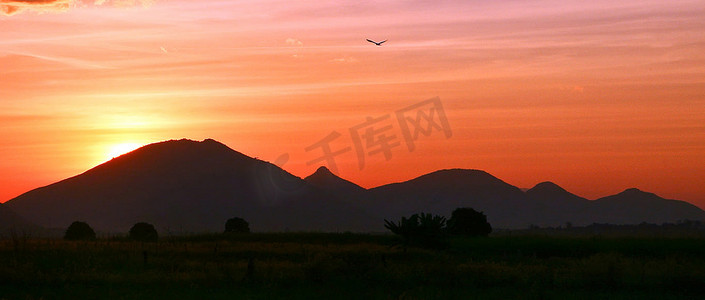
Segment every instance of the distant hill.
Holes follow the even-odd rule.
[[[449,216],[456,207],[471,207],[486,214],[489,222],[495,226],[510,227],[525,227],[534,217],[535,209],[521,190],[481,170],[450,169],[433,172],[408,181],[381,186],[369,190],[366,201],[367,209],[377,212],[379,218],[395,219],[415,213],[424,212]]]
[[[531,223],[538,226],[555,226],[564,225],[569,222],[575,225],[593,222],[589,218],[585,219],[585,212],[591,204],[591,201],[571,193],[556,184],[552,182],[542,182],[525,192],[529,200],[535,203],[538,210],[537,214],[539,217]]]
[[[705,220],[705,212],[687,202],[663,199],[655,195],[631,189],[620,194],[591,201],[573,194],[550,182],[543,182],[525,192],[481,170],[452,169],[436,171],[407,181],[385,185],[367,190],[332,173],[323,167],[304,179],[292,175],[273,164],[247,156],[211,139],[199,142],[184,139],[151,144],[102,164],[79,175],[26,193],[5,203],[6,207],[30,222],[49,228],[65,228],[75,220],[86,221],[99,231],[125,232],[135,223],[145,221],[153,224],[162,234],[213,231],[222,231],[226,220],[232,217],[243,217],[254,231],[384,231],[383,220],[424,212],[448,216],[457,207],[471,207],[485,213],[494,228],[526,228],[531,224],[543,226],[558,226],[570,222],[576,225],[584,225],[593,223],[636,224],[643,222],[673,222],[684,219]],[[15,217],[5,217],[0,209],[0,217],[9,220]]]
[[[586,212],[587,216],[583,216],[584,219],[589,219],[597,223],[624,224],[636,224],[644,222],[658,224],[669,222],[674,222],[680,220],[703,220],[703,211],[697,207],[689,203],[684,201],[664,199],[652,193],[645,192],[632,188],[615,195],[605,197],[592,201],[591,205]]]

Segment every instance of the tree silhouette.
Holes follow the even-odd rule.
[[[249,223],[243,219],[242,218],[234,217],[235,218],[228,219],[225,225],[225,233],[249,233],[250,231],[249,227]]]
[[[457,208],[452,213],[451,217],[448,221],[447,228],[447,232],[455,235],[478,236],[488,236],[492,229],[491,225],[487,221],[487,217],[481,212],[476,211],[471,208]]]
[[[136,223],[130,230],[129,233],[130,238],[137,241],[148,242],[156,242],[158,239],[158,234],[156,230],[153,225],[145,222]]]
[[[422,213],[413,215],[408,218],[404,217],[397,223],[392,222],[385,219],[385,227],[393,233],[401,236],[405,251],[407,246],[418,246],[430,248],[439,248],[443,246],[442,239],[443,235],[443,231],[446,221],[445,217],[429,214]]]
[[[85,222],[75,221],[68,228],[65,233],[64,238],[66,240],[73,240],[71,241],[80,240],[96,240],[96,235],[93,229]]]

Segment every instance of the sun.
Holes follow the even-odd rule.
[[[110,160],[111,159],[132,151],[144,145],[136,143],[119,143],[121,144],[116,144],[109,147],[108,151],[106,153],[106,160]]]

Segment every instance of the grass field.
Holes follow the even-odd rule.
[[[298,299],[687,299],[701,299],[705,294],[705,238],[625,238],[518,236],[498,236],[487,238],[453,238],[442,250],[397,247],[397,237],[389,235],[306,233],[260,233],[241,235],[207,235],[162,238],[158,243],[140,243],[121,238],[110,238],[87,242],[72,242],[48,239],[5,238],[0,241],[0,299],[270,299],[275,298]]]

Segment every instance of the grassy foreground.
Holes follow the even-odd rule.
[[[86,242],[73,242],[45,239],[0,239],[0,299],[270,299],[275,298],[298,299],[628,299],[698,299],[705,295],[705,238],[624,238],[507,236],[475,239],[452,238],[444,250],[432,250],[394,247],[398,242],[395,236],[351,234],[294,233],[164,237],[158,243],[143,243],[117,238]]]

